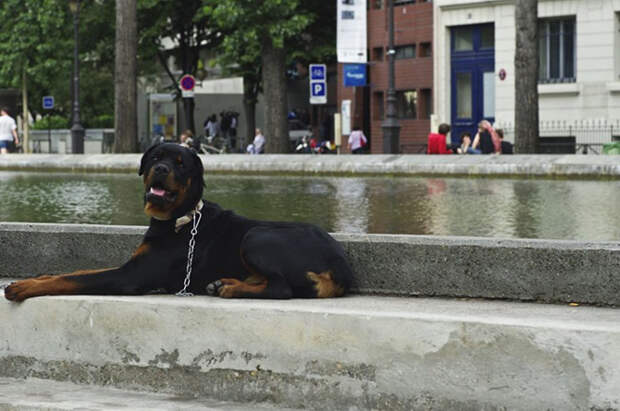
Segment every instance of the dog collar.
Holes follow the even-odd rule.
[[[201,199],[196,206],[195,208],[190,211],[185,215],[176,219],[175,226],[175,232],[179,232],[183,227],[192,221],[193,217],[197,211],[200,211],[203,207],[204,203]]]

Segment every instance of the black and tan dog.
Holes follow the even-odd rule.
[[[311,224],[251,220],[222,209],[216,204],[201,200],[204,186],[202,162],[194,151],[172,143],[164,143],[151,147],[142,157],[139,175],[144,175],[145,197],[145,211],[152,219],[142,242],[129,261],[119,268],[80,271],[61,275],[49,275],[15,282],[5,289],[5,298],[18,302],[34,296],[76,294],[101,295],[135,295],[160,290],[170,293],[210,294],[228,298],[241,297],[259,298],[324,297],[342,296],[349,287],[353,273],[339,243],[323,230]]]

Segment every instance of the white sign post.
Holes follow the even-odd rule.
[[[351,134],[351,100],[342,100],[341,104],[341,108],[342,130],[341,134],[347,136]]]

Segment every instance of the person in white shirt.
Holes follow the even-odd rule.
[[[349,137],[348,142],[348,146],[351,153],[356,154],[361,154],[365,145],[367,144],[367,139],[359,127],[355,126],[352,131]]]
[[[256,128],[255,133],[255,139],[254,137],[253,143],[249,144],[246,150],[248,153],[253,154],[262,154],[264,150],[263,150],[265,142],[265,138],[262,134],[261,130],[258,128]]]
[[[17,127],[14,119],[8,115],[8,108],[2,107],[0,110],[0,154],[6,154],[13,141],[15,145],[19,144],[19,139],[16,131]]]

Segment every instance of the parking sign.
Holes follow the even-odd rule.
[[[54,107],[54,97],[52,96],[44,96],[42,99],[42,103],[43,109],[53,109]]]
[[[310,104],[327,104],[326,68],[326,64],[309,64],[310,98]]]

